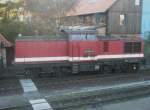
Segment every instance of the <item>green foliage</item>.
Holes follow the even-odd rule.
[[[21,0],[20,2],[13,2],[9,1],[5,3],[0,3],[0,33],[4,35],[9,41],[14,42],[16,37],[21,33],[21,34],[25,34],[27,35],[32,33],[32,29],[29,27],[30,26],[24,23],[19,21],[18,18],[18,13],[19,9],[22,5],[22,4]]]
[[[33,35],[37,34],[40,35],[59,34],[59,32],[58,30],[61,25],[61,19],[64,15],[74,4],[76,0],[69,0],[67,3],[66,0],[19,0],[19,2],[15,2],[9,1],[5,3],[4,4],[0,3],[0,33],[2,33],[9,41],[14,42],[16,37],[19,35],[17,34],[28,35]],[[24,17],[26,18],[25,19],[23,22],[20,22],[19,19],[20,15],[18,14],[23,13],[25,17],[28,11],[32,15],[31,18]],[[20,12],[19,9],[23,9],[24,10]]]
[[[14,2],[9,1],[4,4],[1,3],[0,6],[0,16],[2,19],[8,21],[6,20],[12,19],[16,19],[17,18],[17,14],[21,5],[21,2],[14,3]]]
[[[3,22],[1,20],[0,25],[0,33],[1,33],[6,37],[7,37],[8,40],[12,42],[14,42],[16,37],[19,35],[17,34],[21,34],[19,33],[29,35],[31,32],[32,34],[32,32],[28,25],[21,22],[10,20],[11,21]]]

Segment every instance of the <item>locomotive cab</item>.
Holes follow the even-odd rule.
[[[70,61],[77,62],[81,61],[85,61],[92,60],[92,59],[96,54],[97,46],[96,44],[98,40],[96,35],[96,31],[94,30],[71,30],[73,31],[68,31],[69,41],[69,57],[71,58]]]
[[[96,34],[96,30],[71,30],[67,31],[69,38],[69,47],[68,45],[69,51],[68,53],[69,57],[69,61],[72,62],[72,72],[75,73],[87,71],[95,71],[95,67],[98,67],[97,64],[98,63],[94,61],[96,60],[95,57],[100,53],[99,46],[99,42]]]

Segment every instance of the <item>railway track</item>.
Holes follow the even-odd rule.
[[[23,105],[25,106],[20,106],[9,108],[11,107],[5,108],[1,108],[0,110],[33,110],[31,106],[32,105]]]
[[[111,93],[108,91],[103,94],[95,94],[85,95],[82,97],[73,98],[56,101],[53,101],[46,95],[51,94],[51,91],[62,90],[69,89],[67,88],[71,89],[73,88],[77,90],[84,87],[92,87],[97,86],[101,87],[106,86],[112,84],[118,84],[142,81],[146,81],[150,79],[150,74],[147,73],[149,72],[143,71],[139,72],[140,73],[129,73],[123,74],[125,73],[119,74],[108,74],[102,75],[98,74],[90,75],[80,75],[72,76],[65,78],[50,78],[32,79],[39,90],[39,94],[40,92],[46,99],[47,97],[48,102],[51,103],[54,108],[54,110],[70,110],[70,108],[75,108],[83,106],[92,105],[96,105],[108,103],[115,100],[120,100],[121,98],[125,99],[129,97],[135,97],[144,96],[150,93],[150,86],[146,87],[138,88],[131,89],[130,91],[128,90],[122,91],[120,89],[117,93],[117,91],[111,91]],[[15,86],[13,86],[17,84],[14,84],[10,81],[8,83],[12,83],[13,84],[6,84],[6,85],[10,86],[8,88],[6,87],[3,91],[4,93],[8,91],[15,91],[13,92],[20,90],[20,86],[19,85]],[[31,105],[26,105],[19,107],[17,106],[10,110],[32,110],[30,106]],[[6,79],[5,84],[7,81],[7,79]],[[133,94],[128,94],[128,93],[132,93]],[[8,110],[8,108],[4,109],[7,110]],[[0,88],[4,87],[2,86],[0,87]],[[121,92],[121,94],[120,95],[120,90]],[[21,92],[20,95],[22,94]],[[103,100],[106,99],[108,100]]]
[[[149,74],[146,72],[142,72],[142,74],[140,73],[129,73],[109,74],[99,75],[101,74],[87,75],[77,75],[68,77],[58,78],[45,78],[37,79],[39,78],[33,79],[33,80],[38,87],[42,91],[47,89],[48,91],[50,90],[54,90],[65,89],[77,87],[77,88],[79,87],[98,86],[96,85],[102,86],[107,85],[113,83],[122,83],[127,82],[140,81],[150,79],[150,74]],[[0,92],[1,90],[0,96],[2,93],[6,93],[6,91],[10,91],[8,93],[12,92],[19,91],[18,94],[21,94],[21,90],[20,92],[21,87],[20,86],[19,81],[20,80],[16,79],[18,82],[19,83],[15,83],[9,82],[12,79],[10,78],[9,80],[8,83],[6,79],[0,80],[5,84],[0,86]],[[4,82],[2,81],[4,80]]]
[[[111,89],[93,92],[92,94],[85,95],[78,97],[67,99],[69,98],[63,99],[65,100],[54,101],[50,101],[53,106],[53,109],[56,110],[80,110],[80,108],[90,106],[98,106],[102,107],[103,106],[111,103],[115,103],[123,101],[125,101],[137,98],[149,96],[150,90],[150,85],[147,85],[143,86],[139,86],[131,88],[124,88]]]
[[[47,78],[39,79],[33,79],[34,83],[35,81],[37,86],[38,85],[39,88],[59,89],[59,87],[68,86],[68,88],[71,84],[71,87],[76,86],[74,87],[79,86],[83,87],[86,86],[103,85],[107,85],[109,83],[120,83],[127,82],[140,81],[150,79],[150,74],[145,73],[143,72],[142,74],[138,73],[121,74],[112,74],[102,75],[94,74],[96,75],[81,76],[77,76],[73,77],[75,76],[64,78],[55,78],[51,79]]]
[[[137,82],[129,84],[121,84],[116,86],[108,87],[100,88],[102,89],[89,90],[85,92],[76,92],[68,94],[64,94],[63,96],[59,95],[49,96],[45,96],[45,97],[50,104],[52,105],[53,109],[54,110],[83,110],[79,108],[90,106],[101,106],[99,107],[112,103],[116,103],[122,101],[126,101],[130,99],[134,99],[136,98],[150,96],[149,94],[150,92],[150,81],[140,81],[142,82]],[[30,104],[26,104],[19,106],[15,106],[11,108],[8,107],[0,109],[1,110],[32,110],[32,108]]]

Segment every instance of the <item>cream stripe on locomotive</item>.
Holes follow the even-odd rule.
[[[143,58],[144,56],[144,54],[124,54],[120,55],[100,55],[93,57],[40,57],[26,58],[15,58],[15,62],[17,63],[28,62],[37,62],[52,61],[67,61],[65,60],[70,61],[87,61],[92,60],[107,59],[113,59],[128,58]]]

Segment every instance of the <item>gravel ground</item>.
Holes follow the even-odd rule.
[[[99,75],[98,74],[92,75],[88,75],[76,76],[64,78],[48,78],[36,79],[32,79],[32,80],[37,88],[38,90],[37,92],[29,93],[24,93],[20,83],[19,81],[20,79],[9,78],[7,79],[0,79],[0,108],[5,108],[9,107],[9,109],[7,110],[33,110],[30,108],[32,108],[29,102],[29,99],[46,98],[50,98],[48,97],[54,95],[58,95],[66,93],[72,93],[75,91],[79,91],[84,89],[85,93],[89,87],[91,91],[93,87],[94,88],[99,88],[110,85],[117,85],[122,83],[126,83],[138,81],[149,80],[150,78],[150,73],[148,72],[143,72],[143,74],[137,73],[139,74],[130,73],[132,74],[122,74],[118,76],[117,74]],[[88,106],[81,108],[79,108],[79,110],[101,110],[100,108],[97,109],[97,106],[99,107],[99,105],[92,105],[88,105]],[[12,108],[16,106],[20,107],[18,108]],[[106,110],[109,110],[107,107]],[[116,110],[120,110],[122,109],[118,109]],[[26,107],[24,106],[29,105]],[[74,109],[77,110],[78,110],[78,109]]]

